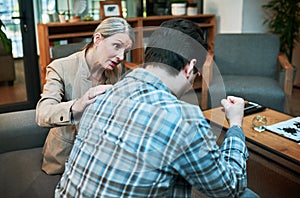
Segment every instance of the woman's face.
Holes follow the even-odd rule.
[[[102,37],[101,33],[97,33],[94,37],[94,61],[95,61],[97,65],[99,65],[105,69],[111,70],[115,67],[125,59],[125,54],[130,50],[132,46],[132,42],[128,34],[124,33],[118,33],[106,38]]]

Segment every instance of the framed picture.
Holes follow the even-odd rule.
[[[108,17],[122,17],[122,12],[121,1],[100,1],[100,11],[101,19],[104,19]]]

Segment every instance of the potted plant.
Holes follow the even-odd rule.
[[[9,53],[11,53],[12,48],[12,44],[10,39],[7,36],[3,30],[4,27],[5,29],[5,26],[1,19],[0,20],[0,39],[6,52]]]
[[[300,40],[300,9],[299,0],[295,1],[296,0],[270,0],[267,4],[263,5],[263,7],[269,17],[263,23],[267,23],[272,33],[279,35],[281,43],[280,49],[287,57],[291,63],[293,55],[293,50],[296,42]]]

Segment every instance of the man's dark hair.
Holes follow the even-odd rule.
[[[160,63],[169,66],[166,70],[174,74],[174,69],[177,71],[176,74],[183,69],[186,64],[193,58],[197,58],[197,68],[199,71],[204,62],[206,55],[206,49],[207,45],[203,37],[203,31],[198,25],[187,19],[176,18],[163,22],[157,30],[153,32],[149,38],[149,42],[145,52],[145,64],[157,63],[153,65],[161,66]]]

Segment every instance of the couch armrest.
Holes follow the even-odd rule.
[[[25,111],[20,111],[0,114],[0,153],[24,149],[26,149],[43,146],[44,142],[49,131],[49,128],[43,128],[38,126],[35,121],[36,111],[34,110],[23,110]]]
[[[283,88],[285,93],[290,96],[292,94],[293,84],[293,70],[294,70],[292,66],[285,55],[281,53],[280,53],[278,57],[278,60],[281,67],[282,68],[284,69],[284,77]]]

